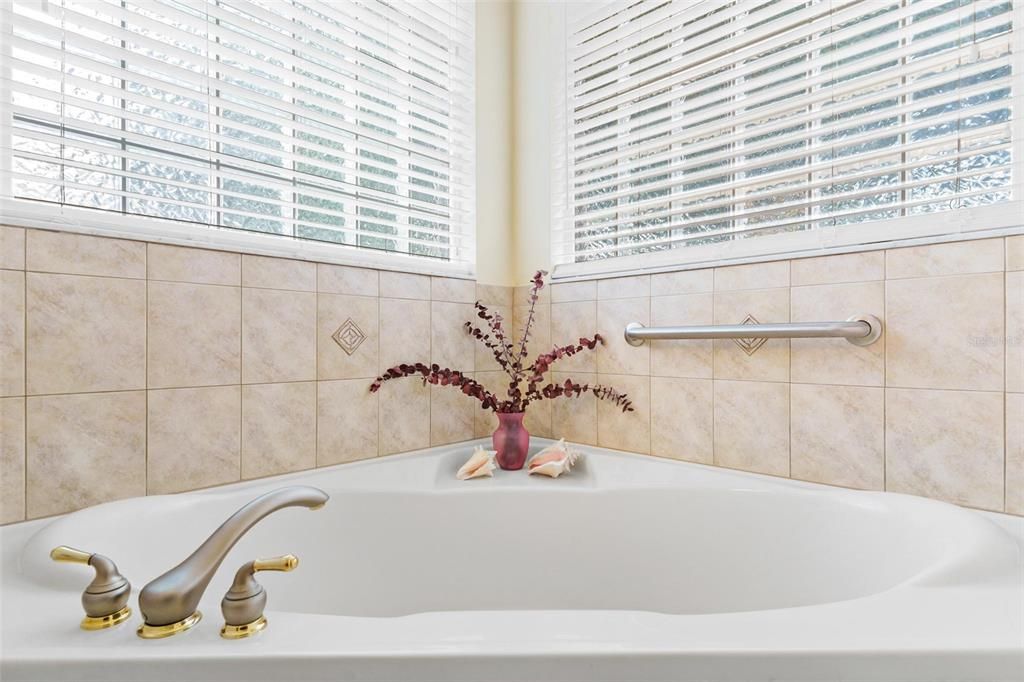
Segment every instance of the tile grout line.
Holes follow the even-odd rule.
[[[1007,269],[1007,260],[1009,248],[1009,237],[1002,240],[1003,250],[1002,262],[1004,266],[1003,279],[1003,347],[1004,351],[1003,366],[1003,437],[1002,441],[1003,459],[1003,492],[1002,511],[1005,512],[1007,508],[1007,499],[1008,479],[1007,475],[1009,454],[1007,450],[1007,444],[1009,435],[1008,414],[1007,407],[1008,399],[1007,370],[1010,356],[1009,337],[1010,333],[1009,324],[1009,277]]]
[[[717,438],[717,426],[716,395],[717,381],[716,374],[717,366],[716,359],[717,353],[715,352],[714,339],[711,342],[711,361],[712,369],[711,373],[712,391],[711,408],[712,412],[711,465],[717,466],[718,457]],[[715,297],[712,291],[712,316],[711,323],[714,324],[715,314]]]
[[[239,398],[238,425],[238,432],[239,436],[238,445],[238,481],[242,481],[243,467],[242,460],[244,447],[243,420],[244,404],[243,406],[244,397],[242,389],[242,382],[244,374],[245,356],[244,348],[245,328],[245,320],[244,291],[241,286],[238,293],[239,309],[239,372],[238,394]]]
[[[792,479],[793,419],[792,381],[793,355],[792,339],[787,339],[788,351],[788,364],[787,389],[789,401],[788,418],[788,446],[787,450],[788,458],[788,478]],[[787,322],[792,322],[793,314],[793,309],[792,260],[787,260],[788,295],[787,302],[788,313],[787,315]]]
[[[145,289],[144,354],[144,377],[145,393],[144,397],[145,405],[144,462],[145,468],[144,477],[145,495],[150,495],[149,464],[149,426],[150,422],[149,385],[149,344],[150,338],[149,327],[150,313],[149,290],[149,282],[147,278],[144,285]],[[147,246],[146,253],[147,258],[146,263],[148,276],[149,263]]]
[[[28,287],[28,276],[26,270],[22,275],[22,298],[23,310],[22,314],[23,334],[23,364],[22,390],[25,395],[22,406],[23,420],[22,428],[23,466],[23,497],[21,515],[21,520],[28,519],[29,479],[28,434],[29,430],[28,417]],[[23,253],[23,265],[27,265],[27,253]],[[23,243],[23,250],[27,251],[25,244],[27,237]]]
[[[887,314],[888,300],[887,257],[883,257],[883,276],[887,276],[883,283],[882,317],[883,327],[882,341],[885,345],[883,350],[882,377],[882,452],[883,456],[882,467],[882,490],[886,491],[888,487],[888,462],[889,458],[888,447],[888,355],[889,351],[888,332],[888,318]]]
[[[382,335],[381,331],[383,318],[382,313],[383,298],[379,297],[377,301],[378,320],[377,343],[378,349],[377,370],[382,376],[386,368],[381,356],[381,341]],[[374,457],[381,457],[383,453],[383,446],[382,439],[383,431],[381,423],[382,415],[381,416],[380,392],[378,391],[375,395],[377,406],[376,414],[377,428],[377,451]]]

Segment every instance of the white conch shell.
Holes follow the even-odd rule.
[[[544,475],[555,478],[571,470],[582,455],[579,451],[569,448],[563,439],[545,448],[535,455],[528,463],[529,474],[535,474]]]
[[[460,480],[466,480],[479,477],[493,477],[493,471],[496,469],[495,460],[496,451],[486,451],[483,447],[478,445],[469,459],[456,473],[456,477]]]

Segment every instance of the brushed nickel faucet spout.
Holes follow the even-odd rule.
[[[266,493],[242,507],[229,518],[185,560],[145,586],[139,596],[139,606],[145,621],[137,633],[143,638],[158,638],[184,631],[196,623],[201,618],[196,609],[210,581],[228,553],[241,537],[264,517],[283,508],[297,506],[318,509],[328,501],[329,496],[321,490],[307,486],[290,486]]]

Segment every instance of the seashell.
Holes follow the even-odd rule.
[[[545,448],[535,455],[528,463],[529,473],[549,476],[555,478],[571,470],[582,455],[579,451],[569,448],[563,439]]]
[[[486,451],[483,447],[478,445],[467,462],[460,467],[456,474],[457,479],[462,480],[466,480],[479,477],[493,477],[493,472],[496,467],[495,462],[496,451]]]

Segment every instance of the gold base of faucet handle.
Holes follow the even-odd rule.
[[[138,627],[137,635],[144,639],[157,639],[164,638],[176,635],[186,631],[198,623],[202,618],[202,613],[197,610],[193,614],[178,622],[165,625],[152,625],[144,623]]]
[[[221,637],[227,639],[239,639],[249,637],[258,633],[267,627],[267,619],[262,615],[257,619],[249,623],[241,625],[233,625],[225,624],[222,628],[220,632]]]
[[[126,606],[115,613],[100,617],[85,616],[80,624],[81,629],[89,631],[101,630],[115,626],[123,622],[131,617],[132,611],[130,607]]]

